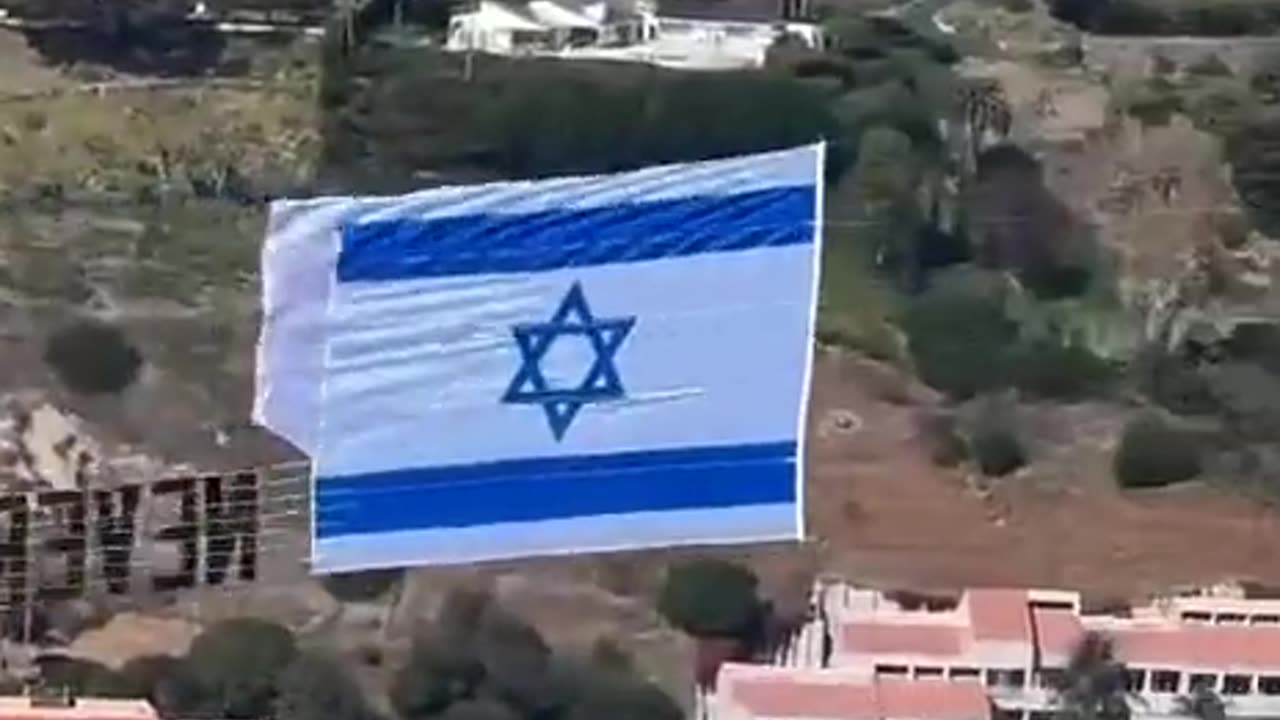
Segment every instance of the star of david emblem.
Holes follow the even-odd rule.
[[[514,325],[512,330],[521,358],[521,364],[501,400],[506,403],[541,405],[552,433],[558,442],[562,439],[579,412],[585,405],[613,401],[624,397],[625,393],[614,362],[616,353],[634,325],[636,317],[598,319],[592,313],[580,284],[575,282],[548,322]],[[544,374],[542,363],[555,340],[563,336],[581,336],[588,340],[594,357],[588,370],[576,387],[551,387]]]

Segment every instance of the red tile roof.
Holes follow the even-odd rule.
[[[1038,649],[1042,657],[1048,655],[1061,657],[1070,655],[1075,649],[1084,633],[1080,619],[1074,611],[1068,609],[1048,608],[1032,608],[1032,614]]]
[[[957,626],[920,623],[848,622],[840,627],[840,649],[846,652],[862,654],[910,654],[946,657],[964,654],[966,642],[965,629]]]
[[[753,715],[762,718],[809,718],[825,720],[879,720],[874,686],[841,683],[803,682],[780,680],[742,680],[734,683],[732,693],[736,700]]]
[[[1200,626],[1191,625],[1174,628],[1119,628],[1108,633],[1114,638],[1117,655],[1128,663],[1151,666],[1174,665],[1225,668],[1236,666],[1280,670],[1280,627],[1234,626]]]
[[[975,639],[981,641],[1018,642],[1030,642],[1031,636],[1027,591],[1010,589],[973,589],[966,592],[972,632]]]
[[[882,717],[940,720],[964,720],[989,717],[990,702],[982,686],[976,683],[941,680],[915,680],[882,677],[877,680],[877,693]]]
[[[774,719],[799,718],[818,720],[983,720],[989,717],[990,704],[981,685],[940,679],[913,680],[905,678],[851,679],[804,680],[780,672],[778,678],[742,677],[727,683],[731,697],[754,717]]]

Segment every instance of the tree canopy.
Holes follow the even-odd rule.
[[[235,720],[253,720],[270,714],[277,694],[277,685],[282,673],[298,655],[295,641],[288,629],[269,621],[253,618],[236,618],[211,625],[194,640],[188,655],[192,673],[203,694],[224,718]]]
[[[78,393],[89,395],[120,393],[134,383],[143,364],[141,354],[119,327],[94,320],[83,320],[60,329],[51,335],[45,346],[44,359],[66,386]]]
[[[634,675],[627,666],[591,664],[572,656],[558,656],[535,629],[482,594],[467,591],[451,593],[434,622],[415,637],[408,662],[397,671],[391,687],[391,699],[399,715],[406,720],[517,720],[546,718],[594,720],[600,718],[662,720],[681,717],[679,709],[663,692]]]
[[[703,558],[678,562],[669,567],[658,600],[658,609],[671,624],[691,635],[705,637],[744,637],[760,619],[762,608],[761,601],[757,595],[757,579],[750,570],[738,564],[713,558]]]
[[[1112,641],[1107,636],[1094,632],[1088,632],[1082,637],[1073,651],[1067,666],[1057,680],[1055,689],[1065,717],[1069,720],[1129,720],[1131,713],[1128,701],[1126,666],[1116,657]]]
[[[274,708],[274,720],[376,720],[376,714],[369,706],[360,687],[339,660],[329,655],[317,653],[301,653],[280,676]]]

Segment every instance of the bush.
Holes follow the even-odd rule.
[[[965,399],[983,391],[1003,386],[1009,379],[1007,373],[1008,349],[1017,337],[1017,326],[1005,313],[1002,293],[974,287],[940,287],[929,290],[910,306],[903,323],[908,339],[908,347],[920,377],[927,383],[956,399]]]
[[[1102,389],[1110,377],[1110,366],[1081,344],[1059,340],[1042,339],[1028,343],[1015,354],[1014,369],[1017,387],[1031,397],[1069,400],[1086,397]]]
[[[958,430],[956,421],[952,416],[943,414],[930,414],[920,418],[920,433],[929,451],[932,463],[941,467],[953,467],[969,458],[968,446]]]
[[[1028,459],[1016,431],[1015,408],[996,397],[985,398],[976,409],[968,435],[970,451],[982,473],[990,477],[1003,477],[1024,466]]]
[[[1233,73],[1231,68],[1215,53],[1212,53],[1200,60],[1189,65],[1187,69],[1188,73],[1195,76],[1204,77],[1230,77]]]
[[[762,607],[757,594],[757,579],[751,571],[735,563],[711,558],[678,562],[668,569],[658,600],[658,610],[672,625],[695,637],[724,637],[743,638],[755,627],[760,618]]]
[[[190,664],[186,659],[167,655],[149,655],[132,658],[122,666],[119,672],[129,697],[145,697],[150,700],[162,717],[199,717],[205,714],[205,707],[208,701],[193,673]]]
[[[483,681],[485,669],[468,644],[443,642],[443,637],[429,633],[415,639],[409,661],[394,675],[390,689],[390,699],[399,716],[408,720],[435,717],[455,703],[470,698]]]
[[[75,392],[86,395],[119,393],[126,389],[137,379],[142,363],[141,355],[119,328],[99,322],[86,320],[75,323],[54,333],[46,343],[44,359],[54,370],[62,382]]]
[[[982,473],[990,477],[1001,477],[1009,474],[1024,466],[1027,460],[1023,447],[1016,434],[1011,429],[1000,427],[990,427],[981,430],[975,434],[971,441],[973,454]]]
[[[254,618],[237,618],[216,623],[205,630],[193,642],[188,657],[193,675],[200,688],[215,704],[220,717],[236,720],[250,720],[268,716],[273,707],[281,674],[295,658],[297,651],[292,633],[284,627],[271,622]]]
[[[281,675],[275,706],[274,720],[374,720],[377,716],[366,701],[363,692],[350,673],[338,659],[325,655],[305,653],[296,658]]]
[[[1114,459],[1114,470],[1116,478],[1122,486],[1128,488],[1161,487],[1189,480],[1199,474],[1201,467],[1200,450],[1197,438],[1187,432],[1174,428],[1156,414],[1144,414],[1131,421],[1124,429]]]
[[[403,568],[370,570],[348,573],[338,573],[325,576],[321,581],[326,590],[335,598],[343,602],[370,602],[380,599],[401,582],[404,576]]]
[[[1155,402],[1171,412],[1181,415],[1210,415],[1218,412],[1220,407],[1208,381],[1194,364],[1180,357],[1168,354],[1161,349],[1152,349],[1140,356],[1136,366],[1139,375],[1139,385],[1143,392]]]
[[[41,679],[46,687],[53,689],[64,689],[73,695],[79,695],[109,697],[127,697],[130,689],[118,674],[108,667],[90,660],[76,658],[58,657],[43,659],[39,662]]]
[[[567,720],[682,720],[684,713],[674,700],[652,683],[621,673],[600,672],[591,674],[566,716]]]

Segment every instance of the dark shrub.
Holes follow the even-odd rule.
[[[321,581],[325,588],[334,598],[344,602],[370,602],[383,597],[403,579],[404,571],[398,568],[393,569],[371,570],[357,572],[332,574],[324,577]]]
[[[1008,382],[1007,361],[1008,349],[1017,337],[1017,325],[1005,315],[1001,295],[978,288],[934,288],[916,300],[908,310],[903,324],[912,358],[921,377],[925,382],[956,399],[965,399],[982,391],[1002,386]]]
[[[298,654],[292,632],[281,625],[257,618],[236,618],[212,624],[193,641],[188,657],[192,673],[201,688],[214,703],[219,717],[235,720],[247,720],[269,716],[276,700],[279,677]]]
[[[44,359],[71,390],[83,394],[112,394],[122,392],[136,380],[142,364],[141,354],[128,340],[119,328],[98,321],[86,320],[73,324],[54,333],[46,343]]]
[[[1114,472],[1119,483],[1126,488],[1161,487],[1190,480],[1200,472],[1201,465],[1198,439],[1190,433],[1176,429],[1156,414],[1145,414],[1133,420],[1125,427],[1114,458]]]
[[[1166,409],[1180,415],[1209,415],[1220,411],[1220,406],[1208,381],[1195,365],[1184,358],[1168,354],[1161,350],[1152,350],[1144,354],[1136,364],[1140,386],[1146,395]]]
[[[1015,354],[1014,371],[1018,388],[1031,397],[1061,399],[1076,399],[1088,396],[1103,388],[1110,376],[1110,369],[1106,361],[1093,354],[1089,349],[1076,343],[1045,339],[1029,343]]]
[[[983,474],[992,477],[1000,477],[1013,472],[1026,464],[1026,457],[1021,444],[1015,434],[1007,430],[991,430],[977,435],[972,439],[973,453]]]
[[[1204,58],[1188,66],[1187,70],[1190,74],[1203,77],[1228,77],[1233,74],[1231,68],[1216,54],[1212,53]]]
[[[760,619],[762,606],[757,594],[757,579],[749,569],[729,561],[708,558],[679,562],[669,568],[658,600],[658,610],[672,625],[691,635],[702,637],[744,637]]]
[[[943,414],[930,414],[920,419],[920,433],[929,451],[932,462],[941,467],[952,467],[969,458],[969,448],[958,431],[956,421],[952,416]]]

